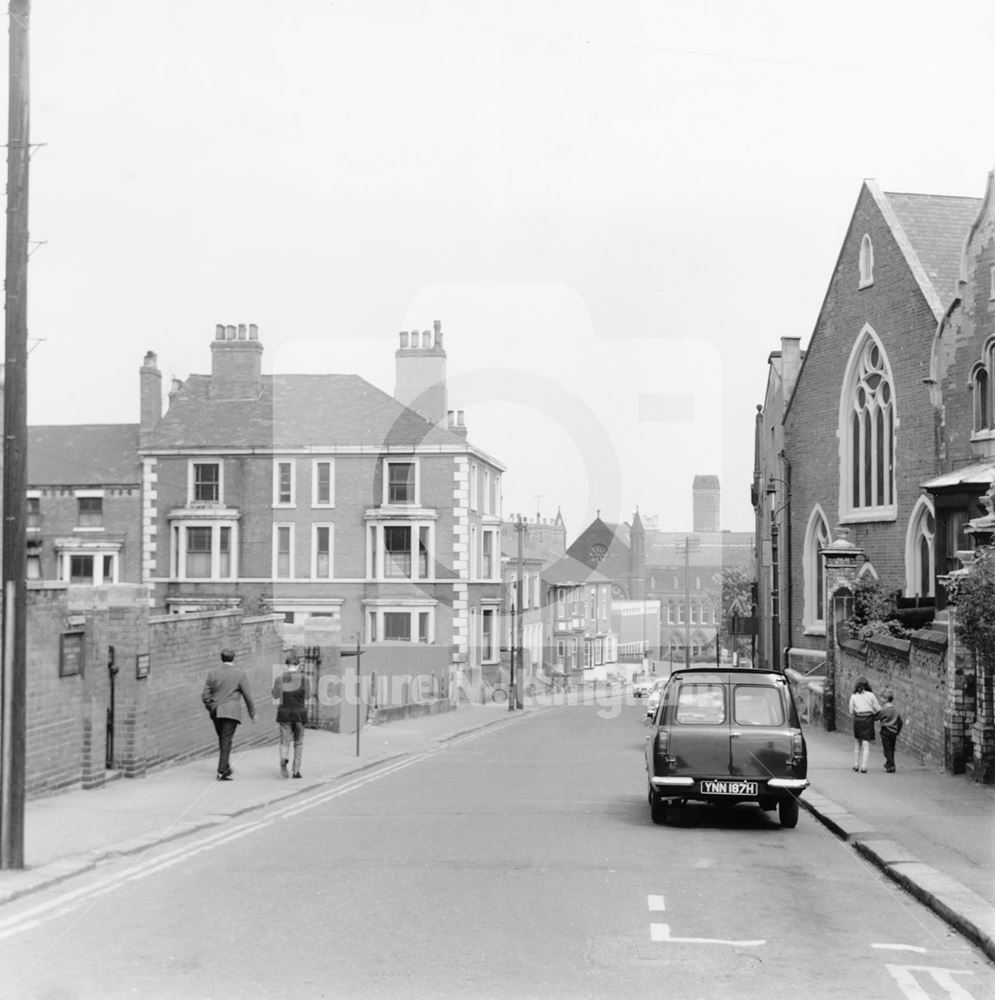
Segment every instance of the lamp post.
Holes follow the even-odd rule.
[[[770,498],[771,507],[770,520],[772,575],[770,599],[771,617],[771,644],[770,657],[772,670],[781,672],[779,597],[779,527],[777,517],[790,501],[790,490],[786,481],[769,474],[765,492]],[[775,508],[778,482],[783,485],[785,492],[785,501]]]

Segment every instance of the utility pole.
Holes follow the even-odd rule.
[[[3,579],[2,676],[0,698],[0,868],[23,868],[26,732],[26,561],[25,524],[26,461],[28,190],[30,156],[28,30],[31,0],[9,0],[9,65],[7,211],[5,291],[5,377],[4,408],[2,573]]]
[[[515,696],[517,708],[522,708],[522,701],[520,697],[520,690],[523,681],[524,667],[524,643],[523,639],[524,627],[523,618],[524,596],[523,592],[524,584],[524,577],[523,573],[524,565],[524,536],[527,526],[519,514],[515,524],[517,536],[517,592],[516,599],[518,615],[517,620],[517,632],[514,641],[518,649],[519,674],[515,688]]]
[[[684,561],[684,594],[685,598],[684,609],[685,640],[684,647],[685,668],[690,668],[690,583],[689,579],[690,569],[690,554],[693,549],[698,549],[699,540],[688,535],[685,539],[683,545],[677,545],[678,549],[683,551]]]

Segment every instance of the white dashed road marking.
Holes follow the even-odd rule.
[[[704,944],[715,944],[742,947],[747,946],[759,946],[766,943],[764,939],[750,940],[736,940],[690,937],[675,937],[670,934],[670,925],[662,923],[652,923],[650,927],[651,931],[651,940],[656,942]]]

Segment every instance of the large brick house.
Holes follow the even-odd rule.
[[[956,292],[961,248],[982,203],[976,198],[887,193],[870,179],[863,184],[783,418],[783,451],[757,470],[753,488],[759,518],[766,521],[776,511],[785,560],[781,567],[781,617],[785,624],[782,641],[798,651],[825,649],[825,618],[822,550],[832,539],[835,528],[842,524],[866,557],[862,572],[876,576],[885,588],[930,601],[935,594],[934,507],[920,487],[941,469],[937,448],[938,418],[930,397],[930,359],[934,335]],[[768,497],[765,486],[771,474],[776,480],[776,492]],[[761,608],[761,616],[770,618],[770,606]]]
[[[384,670],[391,655],[411,672],[437,672],[457,664],[479,680],[481,667],[499,659],[501,464],[468,442],[462,412],[447,411],[446,356],[438,323],[433,331],[402,333],[395,356],[397,383],[394,397],[352,374],[262,374],[262,346],[255,326],[218,326],[211,345],[212,370],[173,384],[166,413],[160,414],[160,376],[154,353],[147,354],[142,370],[143,579],[153,586],[156,606],[174,613],[229,607],[282,614],[288,622],[318,616],[335,620],[345,643],[361,640]]]

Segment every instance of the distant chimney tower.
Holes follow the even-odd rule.
[[[441,322],[436,320],[432,331],[401,331],[400,336],[400,345],[395,353],[396,375],[394,395],[400,402],[419,413],[435,424],[444,424],[447,419],[446,354],[443,345]]]
[[[720,486],[718,477],[713,475],[695,475],[693,482],[693,531],[698,532],[716,532],[720,530]]]
[[[258,330],[256,324],[224,325],[219,323],[216,327],[215,339],[211,342],[212,366],[210,397],[221,399],[249,399],[258,397],[261,385],[261,359],[263,348],[258,339]]]

